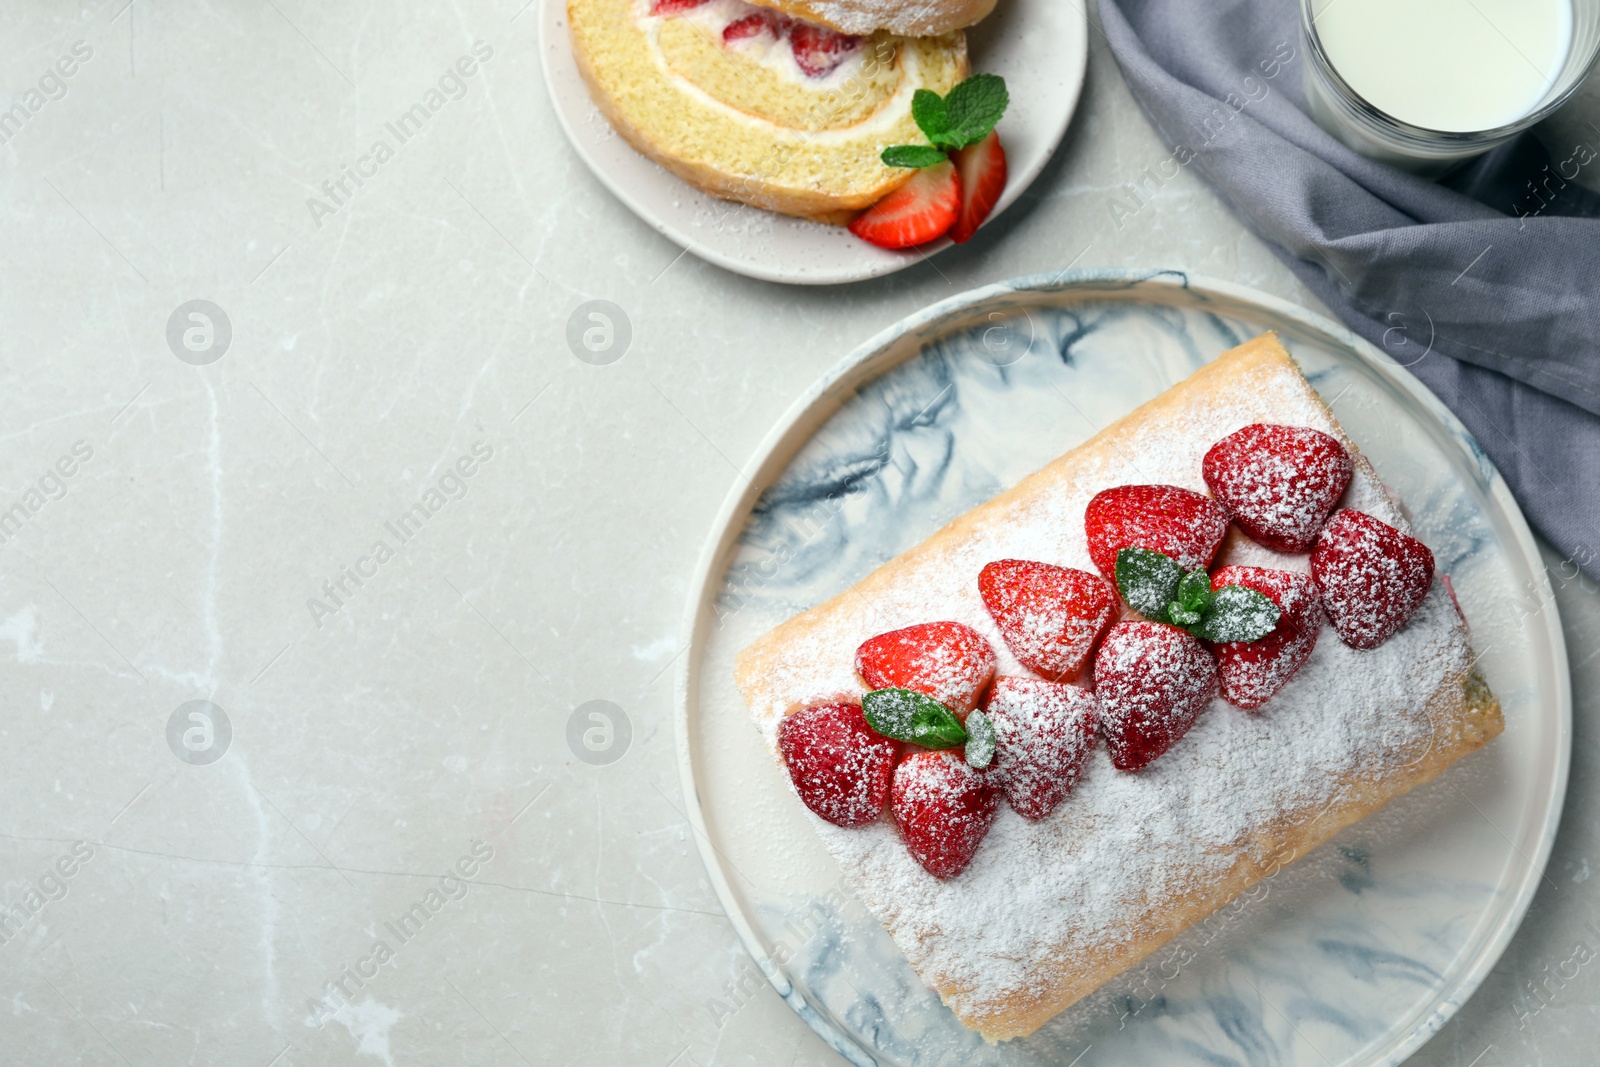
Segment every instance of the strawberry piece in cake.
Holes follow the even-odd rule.
[[[811,77],[822,77],[834,70],[860,46],[864,38],[840,34],[823,26],[803,22],[795,22],[790,30],[789,37],[794,57],[802,72]]]

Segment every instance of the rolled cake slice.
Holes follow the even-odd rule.
[[[1309,659],[1284,688],[1253,713],[1214,700],[1166,754],[1138,774],[1115,770],[1103,745],[1096,749],[1074,791],[1044,821],[1028,822],[1005,805],[967,870],[945,882],[931,876],[911,857],[889,818],[851,830],[808,816],[862,900],[885,925],[916,971],[966,1025],[995,1040],[1029,1033],[1252,885],[1496,737],[1503,727],[1498,702],[1474,670],[1466,629],[1447,589],[1437,580],[1405,627],[1375,650],[1357,652],[1326,628]],[[980,599],[976,576],[989,561],[1014,557],[1092,570],[1083,528],[1086,503],[1100,489],[1128,483],[1168,483],[1206,493],[1200,461],[1211,444],[1246,425],[1261,422],[1316,428],[1337,437],[1351,453],[1356,471],[1341,504],[1408,531],[1404,515],[1274,336],[1268,333],[1227,353],[1002,495],[967,513],[834,598],[782,625],[740,654],[736,681],[770,746],[783,716],[817,702],[860,699],[865,690],[852,665],[856,646],[874,634],[929,620],[955,620],[984,633],[999,658],[998,675],[1024,675]],[[1278,555],[1232,532],[1217,562],[1306,570],[1307,557]]]
[[[762,4],[790,15],[829,27],[841,33],[868,34],[880,29],[907,36],[931,36],[971,26],[991,14],[997,0],[757,0]]]
[[[633,147],[709,194],[816,221],[843,224],[906,181],[913,171],[885,166],[878,157],[888,144],[926,143],[911,114],[911,98],[919,87],[945,94],[967,75],[969,68],[963,33],[909,39],[883,30],[854,39],[732,0],[567,0],[570,31],[578,65],[601,112]]]

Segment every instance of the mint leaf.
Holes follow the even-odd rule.
[[[1213,600],[1210,579],[1205,570],[1196,570],[1185,574],[1178,587],[1175,600],[1186,610],[1197,613],[1203,613]]]
[[[1174,599],[1167,607],[1168,620],[1177,625],[1189,627],[1200,622],[1213,599],[1209,577],[1203,569],[1186,573],[1179,583]]]
[[[932,146],[898,145],[885,148],[880,156],[882,161],[886,166],[917,169],[933,166],[948,159],[946,152]]]
[[[1199,611],[1187,608],[1179,601],[1173,600],[1166,608],[1166,621],[1182,627],[1189,628],[1200,622],[1204,615]]]
[[[1212,642],[1246,642],[1258,640],[1272,631],[1279,621],[1280,612],[1277,606],[1262,593],[1237,585],[1228,585],[1217,591],[1210,605],[1197,624],[1189,627],[1196,636]]]
[[[1168,622],[1168,606],[1177,600],[1178,591],[1185,574],[1177,561],[1161,553],[1139,548],[1124,548],[1118,552],[1115,568],[1116,583],[1125,601],[1137,611],[1154,621]]]
[[[967,763],[975,769],[982,770],[988,767],[994,758],[997,740],[996,732],[991,720],[981,711],[975,709],[967,718],[965,726],[967,733],[964,754]]]
[[[911,108],[914,121],[934,145],[944,147],[960,147],[948,142],[949,122],[949,113],[946,100],[937,93],[927,89],[917,89],[913,96]]]
[[[881,159],[887,166],[913,168],[932,166],[946,159],[946,153],[980,142],[990,133],[1008,105],[1009,97],[1003,78],[992,74],[973,75],[959,83],[944,97],[928,89],[918,89],[913,95],[911,108],[913,119],[930,142],[931,146],[891,146],[882,152]]]
[[[1009,96],[1004,80],[1000,76],[985,73],[971,76],[954,87],[943,101],[946,112],[946,131],[949,139],[956,148],[975,144],[987,137],[1001,117],[1009,103]],[[942,143],[930,135],[936,144]]]
[[[949,748],[966,742],[968,735],[955,715],[942,704],[925,695],[908,689],[888,688],[867,692],[862,702],[865,717],[874,730],[885,737],[909,742],[933,749]]]

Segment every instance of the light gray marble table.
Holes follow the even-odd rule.
[[[794,290],[735,277],[682,255],[602,190],[565,145],[542,88],[534,19],[520,0],[355,5],[283,0],[223,5],[114,0],[76,7],[18,2],[0,16],[0,97],[28,111],[0,131],[0,534],[0,745],[0,905],[0,1062],[23,1064],[792,1064],[839,1062],[753,973],[704,878],[683,812],[670,725],[672,671],[690,569],[715,510],[758,441],[792,400],[854,345],[908,312],[977,284],[1067,265],[1174,266],[1316,303],[1191,174],[1180,174],[1120,225],[1110,207],[1120,186],[1167,154],[1134,105],[1097,33],[1082,108],[1057,159],[1020,204],[968,246],[888,279],[845,289]],[[1570,580],[1555,595],[1569,632],[1578,710],[1572,789],[1544,891],[1495,975],[1414,1062],[1477,1067],[1592,1062],[1600,1015],[1600,854],[1590,866],[1600,758],[1587,725],[1599,678],[1600,594]],[[478,41],[481,63],[429,124],[332,204],[324,190]],[[578,361],[566,346],[568,315],[590,298],[616,302],[633,328],[626,356],[604,367]],[[621,709],[608,763],[579,760],[568,736],[574,709],[595,699]],[[1545,131],[1555,145],[1579,136],[1600,102],[1590,95]],[[184,335],[196,299],[222,309],[229,331]]]

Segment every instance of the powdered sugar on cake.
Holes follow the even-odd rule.
[[[1458,616],[1442,583],[1437,582],[1408,624],[1378,649],[1357,652],[1326,630],[1308,661],[1280,692],[1254,713],[1214,700],[1170,751],[1138,774],[1115,770],[1103,745],[1097,747],[1073,792],[1045,820],[1029,822],[1005,805],[968,869],[943,883],[919,867],[888,820],[848,831],[816,820],[818,831],[865,904],[882,920],[923,980],[946,990],[946,1001],[971,1023],[1005,1002],[1037,997],[1068,973],[1103,967],[1147,938],[1172,932],[1161,921],[1173,902],[1209,891],[1249,858],[1263,828],[1312,819],[1354,784],[1425,756],[1433,733],[1426,707],[1436,689],[1467,671],[1471,654]],[[880,632],[930,620],[956,620],[988,637],[998,656],[998,676],[1024,675],[978,597],[977,576],[985,564],[998,559],[1038,560],[1093,571],[1083,533],[1083,510],[1096,491],[1125,483],[1169,484],[1205,492],[1200,460],[1212,443],[1253,421],[1311,426],[1345,439],[1311,389],[1289,366],[1182,392],[1181,403],[1166,407],[1162,433],[1114,429],[1094,448],[1069,457],[1071,477],[1050,476],[1055,466],[947,527],[942,536],[900,557],[892,576],[869,575],[837,598],[781,627],[746,653],[740,687],[770,745],[782,715],[807,704],[863,695],[852,664],[857,643]],[[1408,531],[1409,527],[1368,464],[1353,448],[1355,474],[1341,503]],[[1230,535],[1216,561],[1305,572],[1306,557],[1281,555]]]

